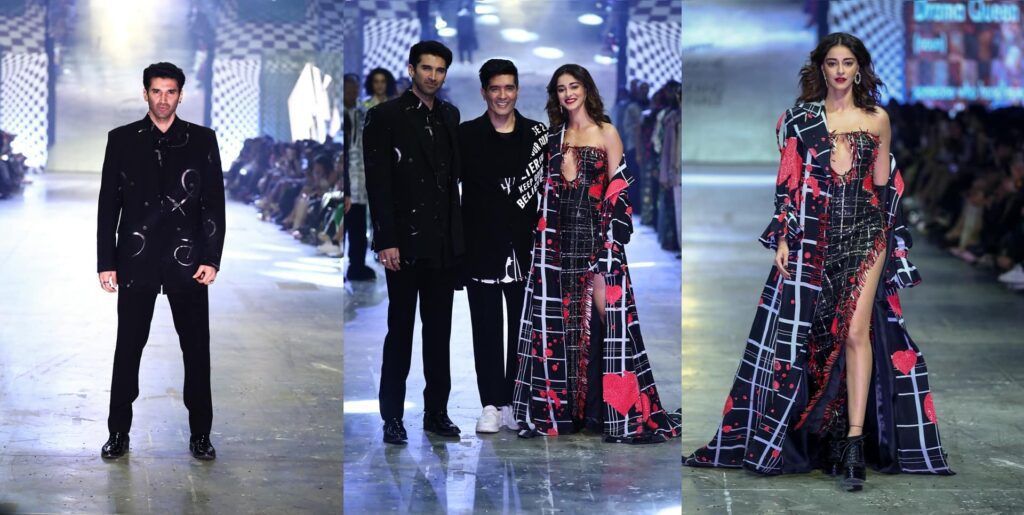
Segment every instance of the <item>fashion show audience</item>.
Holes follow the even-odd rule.
[[[344,184],[342,170],[342,154],[340,145],[305,140],[288,143],[275,141],[267,136],[246,140],[239,155],[225,174],[226,188],[231,198],[253,204],[258,209],[261,219],[275,223],[302,242],[318,245],[319,252],[334,257],[340,256],[341,220],[344,213]]]
[[[1000,274],[998,279],[1014,290],[1024,291],[1024,153],[1023,133],[1024,108],[1012,107],[988,110],[981,106],[972,106],[951,116],[944,109],[933,109],[920,105],[901,105],[893,103],[887,107],[893,126],[892,150],[904,176],[907,197],[904,203],[908,221],[919,233],[964,261]]]
[[[13,152],[11,148],[11,143],[16,136],[6,132],[0,131],[0,199],[4,199],[20,191],[22,187],[27,181],[25,177],[27,169],[25,165],[25,158],[22,154]]]

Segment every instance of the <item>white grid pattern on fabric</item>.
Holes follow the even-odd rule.
[[[399,19],[367,18],[363,27],[364,45],[363,76],[367,76],[370,70],[379,67],[387,69],[396,76],[402,76],[406,67],[409,49],[420,39],[420,25],[418,19]]]
[[[11,145],[14,152],[22,153],[26,159],[26,165],[33,167],[44,167],[48,156],[47,141],[48,121],[47,84],[48,72],[47,68],[48,58],[44,52],[24,54],[4,54],[0,66],[0,129],[16,136]]]
[[[15,54],[32,54],[45,52],[45,8],[41,0],[28,0],[26,4],[26,10],[22,16],[0,17],[0,52]]]
[[[627,26],[627,76],[628,80],[637,79],[650,83],[653,91],[671,80],[681,81],[682,71],[682,43],[681,20],[672,22],[638,22],[631,20]]]
[[[213,129],[217,131],[222,163],[229,164],[236,158],[241,149],[245,139],[258,136],[260,128],[260,78],[261,59],[218,59],[214,60],[211,124]]]
[[[905,61],[905,27],[903,19],[902,4],[899,0],[845,0],[830,3],[828,16],[830,32],[846,32],[854,35],[862,40],[871,54],[876,72],[886,86],[882,91],[882,102],[887,102],[890,98],[904,102],[905,79],[904,75]]]
[[[672,22],[681,23],[681,18],[682,0],[634,0],[630,6],[630,21],[641,22]]]

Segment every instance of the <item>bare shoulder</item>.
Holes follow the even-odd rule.
[[[882,106],[878,106],[874,112],[866,112],[868,120],[870,121],[876,133],[888,132],[890,128],[890,119],[888,113]]]
[[[617,146],[622,147],[622,142],[619,133],[613,124],[609,123],[604,123],[600,125],[601,137],[607,147]]]

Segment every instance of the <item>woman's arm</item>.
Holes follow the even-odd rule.
[[[890,168],[891,130],[889,117],[886,111],[879,106],[875,115],[878,125],[879,147],[873,172],[873,182],[875,186],[883,187],[887,185],[889,180]]]

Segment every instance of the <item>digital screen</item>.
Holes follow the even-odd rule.
[[[981,104],[994,108],[1024,103],[1024,38],[1022,34],[1022,1],[972,0],[948,1],[938,0],[915,0],[904,5],[906,36],[906,97],[909,101],[946,109],[961,108],[968,104]]]

